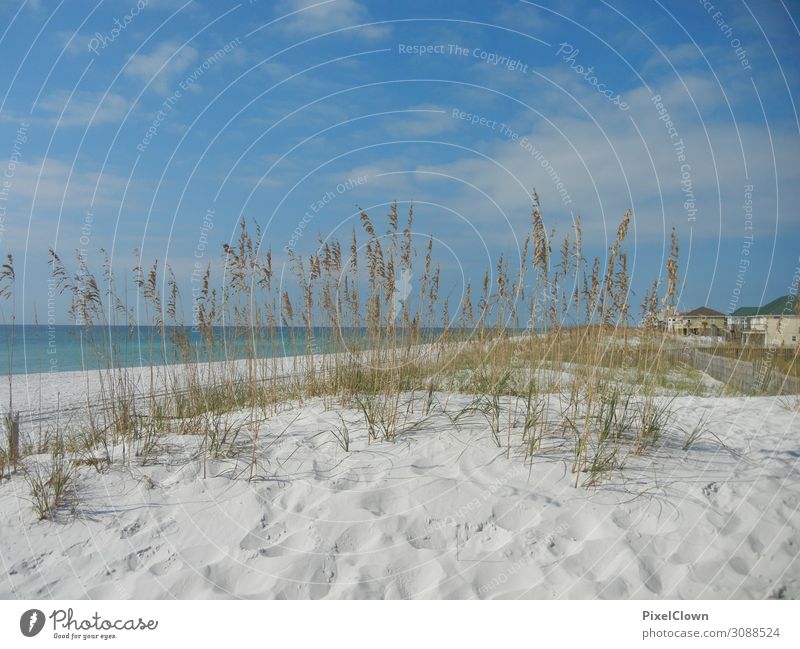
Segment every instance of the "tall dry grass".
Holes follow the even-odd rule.
[[[658,309],[676,303],[679,251],[675,231],[666,270],[666,291],[656,277],[639,308],[642,326],[632,329],[631,280],[625,246],[633,213],[627,210],[604,257],[585,258],[580,218],[558,244],[554,228],[548,232],[538,196],[533,193],[530,225],[515,267],[505,252],[474,287],[469,278],[460,304],[450,304],[432,237],[418,250],[415,242],[413,205],[402,218],[395,201],[381,224],[360,209],[358,226],[345,241],[325,239],[311,255],[288,254],[289,282],[280,281],[259,226],[241,221],[237,240],[223,247],[220,277],[209,264],[190,300],[185,300],[172,269],[139,259],[132,271],[133,287],[119,287],[107,255],[99,279],[79,256],[73,270],[51,249],[51,273],[59,292],[68,299],[70,318],[83,323],[86,345],[96,357],[101,389],[86,397],[85,417],[72,437],[71,456],[98,469],[117,463],[158,461],[167,434],[195,434],[200,440],[197,454],[205,466],[215,458],[235,458],[242,468],[235,474],[255,478],[261,464],[259,430],[288,401],[322,397],[331,407],[352,408],[359,412],[369,442],[390,441],[412,426],[419,401],[423,418],[446,408],[436,401],[442,392],[471,394],[471,404],[450,416],[455,426],[468,420],[483,421],[496,445],[531,460],[554,434],[571,445],[575,484],[595,484],[625,464],[625,458],[651,450],[670,427],[671,409],[658,394],[665,388],[665,373],[674,369],[664,352],[668,342],[656,326]],[[124,367],[111,327],[126,327],[131,340],[146,349],[146,382],[136,383],[142,368]],[[350,448],[352,432],[345,420],[331,433],[345,452]],[[6,448],[3,462],[17,461]],[[224,361],[204,362],[217,353]],[[557,413],[548,405],[555,394]],[[60,461],[60,475],[70,477]]]

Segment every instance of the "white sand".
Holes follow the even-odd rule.
[[[21,474],[0,482],[0,596],[7,598],[661,598],[727,598],[800,597],[800,453],[798,409],[777,398],[677,398],[680,424],[690,429],[704,413],[723,445],[707,436],[685,453],[679,437],[668,437],[652,456],[632,459],[615,479],[593,489],[575,488],[567,451],[555,441],[530,466],[521,455],[518,428],[512,428],[512,453],[496,446],[480,417],[463,418],[457,427],[442,413],[423,420],[419,403],[406,423],[422,422],[393,441],[368,443],[356,411],[338,410],[351,424],[352,448],[346,454],[329,432],[340,418],[320,400],[291,405],[260,427],[257,480],[247,481],[246,459],[208,462],[195,457],[201,440],[191,436],[169,436],[159,461],[147,465],[115,466],[101,473],[84,466],[79,469],[74,513],[64,512],[59,522],[37,521]],[[438,400],[451,414],[469,401],[465,396],[438,394]],[[50,377],[64,389],[70,377]]]
[[[31,433],[38,430],[40,421],[48,419],[54,420],[57,413],[62,423],[77,420],[86,413],[87,404],[98,404],[108,392],[111,377],[123,377],[126,383],[133,387],[142,400],[146,400],[152,391],[157,395],[183,388],[188,378],[188,369],[191,368],[192,380],[206,383],[219,381],[220,377],[243,376],[250,370],[252,361],[242,360],[194,363],[190,366],[179,364],[130,367],[121,369],[32,373],[13,376],[10,387],[6,376],[0,380],[0,408],[5,413],[9,402],[9,391],[13,397],[13,408],[21,413],[21,425],[23,433]],[[273,379],[300,376],[311,366],[320,369],[325,361],[333,362],[336,357],[344,357],[345,353],[325,354],[313,354],[259,359],[255,361],[257,377],[265,383]],[[416,359],[432,357],[446,349],[453,351],[460,343],[450,343],[446,345],[422,344],[413,347],[411,352]],[[360,354],[367,363],[366,352],[356,352],[357,358]]]

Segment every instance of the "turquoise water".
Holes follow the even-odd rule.
[[[305,353],[308,349],[305,330],[280,328],[271,333],[220,327],[215,330],[215,343],[213,349],[203,341],[199,332],[188,329],[166,327],[163,333],[160,328],[150,326],[131,329],[124,326],[86,328],[68,325],[1,325],[0,330],[0,374],[7,374],[10,366],[13,374],[72,371],[110,367],[133,367],[176,363],[185,361],[182,353],[175,343],[174,334],[184,332],[188,337],[193,360],[204,361],[234,360],[246,356],[245,338],[255,339],[258,357],[280,357]],[[324,353],[333,349],[335,337],[330,329],[319,329],[314,331],[311,349],[315,352]]]
[[[160,328],[149,326],[134,328],[123,326],[85,328],[71,325],[0,325],[0,376],[8,373],[10,366],[12,374],[73,371],[113,367],[143,367],[184,362],[183,353],[175,343],[175,334],[186,333],[192,353],[192,360],[204,362],[240,359],[247,356],[247,343],[255,345],[257,356],[263,358],[291,356],[308,352],[321,353],[342,350],[345,338],[347,348],[365,347],[365,330],[353,329],[342,331],[325,328],[314,328],[309,342],[304,328],[277,328],[272,331],[215,327],[215,343],[212,349],[202,338],[200,333],[189,328],[165,327],[163,334]],[[442,329],[431,329],[423,333],[422,340],[431,341],[436,339]]]

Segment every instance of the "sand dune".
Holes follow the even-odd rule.
[[[778,398],[682,398],[674,401],[681,424],[689,426],[707,412],[713,432],[685,452],[678,437],[666,437],[653,455],[631,458],[624,470],[597,488],[575,488],[569,460],[557,439],[530,464],[516,448],[498,448],[479,419],[466,417],[457,427],[441,411],[392,441],[367,444],[365,432],[354,423],[350,452],[343,451],[330,432],[339,417],[320,400],[291,404],[259,430],[260,462],[255,480],[248,481],[244,461],[203,462],[195,456],[199,440],[190,436],[167,437],[161,460],[144,466],[113,467],[101,473],[81,466],[73,510],[56,522],[35,520],[21,475],[0,483],[0,555],[4,568],[0,596],[7,598],[725,598],[800,597],[800,483],[797,411]],[[449,411],[464,405],[468,397],[439,394],[438,401]],[[356,420],[356,412],[341,410],[342,416]],[[411,413],[406,427],[423,418]]]

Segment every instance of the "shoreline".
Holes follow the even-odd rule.
[[[78,418],[108,378],[126,379],[146,398],[152,385],[174,391],[195,372],[206,378],[246,374],[253,361],[264,379],[305,381],[304,371],[336,363],[336,353],[145,367],[27,375],[14,393],[53,407],[20,423],[30,437],[55,414],[64,435],[76,434],[77,445],[63,457],[69,474],[69,491],[50,517],[39,521],[31,485],[58,462],[51,450],[36,447],[9,478],[0,480],[0,545],[7,574],[0,578],[0,598],[229,598],[444,598],[614,598],[668,599],[800,597],[800,480],[794,431],[800,411],[779,398],[638,394],[636,368],[607,368],[622,384],[603,377],[603,371],[571,362],[520,367],[524,381],[537,386],[535,405],[524,394],[411,389],[392,393],[393,414],[371,408],[382,405],[382,390],[362,400],[281,392],[263,410],[229,404],[229,409],[155,420],[154,429],[140,424],[107,432],[84,448]],[[595,448],[592,461],[576,467],[573,430],[566,423],[584,407],[582,398],[570,397],[571,384],[589,370],[588,389],[631,390],[614,406],[628,427],[617,434],[613,455]],[[651,447],[638,448],[644,418],[667,407]],[[455,350],[435,342],[403,350],[410,358],[434,360]],[[466,366],[478,372],[484,357],[503,364],[490,342]],[[374,351],[343,353],[348,362],[368,360]],[[395,417],[392,437],[381,435],[383,417]]]
[[[207,380],[246,371],[255,363],[261,381],[285,380],[300,376],[309,369],[309,364],[318,369],[327,361],[333,361],[337,358],[351,358],[368,355],[375,350],[355,351],[337,351],[298,355],[232,359],[217,361],[198,361],[142,366],[128,366],[54,372],[38,372],[12,375],[14,409],[19,411],[22,426],[44,419],[38,415],[50,416],[57,413],[56,402],[61,410],[73,410],[85,407],[87,395],[97,394],[102,388],[104,379],[124,377],[135,388],[139,398],[149,397],[152,385],[156,386],[155,396],[162,397],[183,388],[190,372],[196,372],[202,383],[208,385]],[[420,344],[399,350],[401,354],[415,353],[424,355],[441,348],[441,342]],[[8,376],[0,381],[0,410],[7,409],[9,390]],[[448,346],[464,344],[460,342],[448,342]]]

